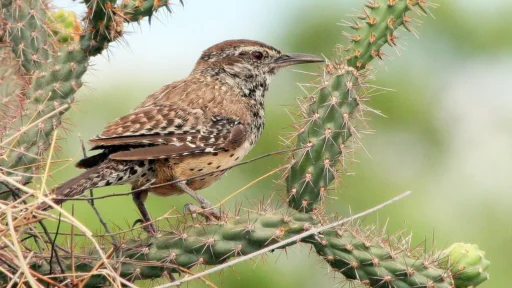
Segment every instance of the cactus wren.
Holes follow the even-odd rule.
[[[210,208],[211,204],[195,192],[210,185],[220,178],[224,171],[185,181],[163,186],[159,185],[178,179],[185,179],[230,166],[240,161],[256,143],[264,128],[264,95],[268,88],[271,76],[283,67],[304,63],[323,62],[324,58],[306,54],[286,54],[271,46],[253,40],[230,40],[215,45],[204,51],[188,77],[164,86],[149,96],[129,114],[112,122],[97,136],[89,141],[93,150],[103,150],[98,154],[82,159],[75,166],[88,170],[54,189],[57,204],[64,202],[64,198],[80,196],[88,189],[113,185],[130,184],[135,191],[132,196],[141,214],[145,230],[152,233],[157,232],[143,203],[150,191],[161,196],[167,196],[188,193],[200,203],[202,208]]]

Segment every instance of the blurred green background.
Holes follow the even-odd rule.
[[[509,287],[505,281],[512,271],[512,223],[512,132],[512,38],[510,34],[512,5],[507,1],[438,1],[440,7],[433,10],[435,17],[421,17],[420,37],[401,31],[399,55],[388,47],[385,52],[394,59],[372,64],[377,68],[375,85],[395,90],[373,97],[368,105],[386,115],[366,114],[372,118],[365,130],[376,131],[363,138],[364,150],[358,148],[349,167],[353,175],[343,175],[343,181],[336,188],[335,199],[329,200],[328,211],[346,215],[366,209],[408,190],[414,192],[411,196],[364,219],[362,225],[383,224],[389,219],[389,234],[403,230],[414,233],[413,245],[426,241],[429,248],[441,249],[454,242],[477,243],[491,262],[491,279],[480,287]],[[349,19],[364,2],[334,0],[312,1],[227,1],[187,0],[184,7],[174,4],[171,17],[160,12],[150,27],[145,20],[140,26],[133,26],[125,41],[113,46],[105,56],[96,57],[87,76],[88,85],[80,90],[75,107],[68,115],[68,132],[63,133],[61,158],[80,159],[79,135],[87,140],[98,133],[107,122],[126,113],[145,97],[163,84],[186,77],[203,49],[226,39],[245,38],[259,40],[289,52],[317,53],[333,58],[335,44],[345,44],[341,19]],[[321,260],[305,245],[281,251],[209,277],[218,287],[345,287],[342,278],[331,273]],[[276,76],[267,95],[267,125],[264,135],[247,159],[282,148],[278,135],[288,130],[292,121],[285,110],[295,110],[296,98],[305,95],[295,83],[308,83],[312,77],[288,69]],[[283,159],[274,157],[234,169],[218,183],[201,192],[215,203],[279,165]],[[130,196],[97,201],[98,208],[111,225],[126,228],[139,216]],[[275,191],[282,192],[275,176],[261,181],[230,201],[228,206],[246,199],[268,199]],[[152,196],[146,202],[154,218],[174,207],[180,208],[191,200],[186,196],[163,198]],[[99,223],[87,203],[75,202],[76,216],[94,231],[101,232]],[[80,171],[70,166],[55,173],[54,184],[76,175]],[[57,6],[83,12],[82,5],[70,1],[58,0]],[[95,190],[96,195],[129,191],[128,186]],[[200,280],[182,287],[206,287]],[[314,72],[320,71],[316,65],[299,68]],[[154,282],[145,282],[141,286],[151,286]]]

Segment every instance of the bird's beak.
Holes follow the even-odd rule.
[[[298,64],[312,63],[321,62],[325,62],[324,58],[319,56],[307,54],[295,53],[286,53],[288,54],[283,54],[278,57],[273,61],[273,65],[277,68],[280,68]]]

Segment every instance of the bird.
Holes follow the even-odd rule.
[[[211,203],[195,192],[213,184],[232,166],[238,163],[255,145],[262,134],[265,123],[265,98],[272,76],[285,67],[298,64],[325,62],[323,57],[309,54],[285,53],[271,46],[255,40],[237,39],[221,42],[204,50],[187,78],[167,84],[148,96],[131,112],[109,123],[102,132],[90,140],[91,150],[101,150],[98,154],[81,159],[75,166],[87,170],[81,174],[52,189],[53,201],[56,205],[81,195],[89,189],[106,186],[130,184],[132,188],[132,198],[140,213],[144,230],[149,233],[158,233],[144,204],[149,192],[163,197],[188,193],[205,209],[212,208]],[[218,211],[212,210],[213,217],[219,217]]]

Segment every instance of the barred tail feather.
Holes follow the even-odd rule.
[[[107,175],[102,175],[104,170],[105,169],[101,169],[103,165],[90,168],[81,174],[65,182],[57,187],[53,189],[53,194],[58,198],[63,198],[74,197],[78,196],[82,194],[87,190],[92,188],[96,188],[99,181],[103,178],[108,177]],[[57,204],[61,204],[64,200],[55,200],[54,202]]]
[[[55,188],[52,191],[56,198],[71,198],[79,196],[89,189],[106,186],[126,184],[139,177],[143,172],[147,171],[147,161],[123,161],[107,160],[99,165],[91,168],[79,175],[67,181]],[[56,204],[61,204],[68,199],[53,199],[52,201]],[[44,204],[39,208],[42,210],[48,210],[51,206]]]

